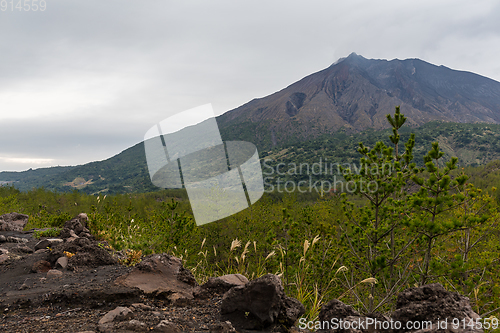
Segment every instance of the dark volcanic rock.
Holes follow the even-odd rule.
[[[87,238],[94,241],[94,237],[90,233],[89,229],[87,229],[87,221],[88,219],[86,213],[80,213],[79,215],[71,220],[65,222],[64,226],[60,234],[60,237],[69,241],[68,239],[71,239],[71,241],[75,238],[82,237]]]
[[[49,247],[52,247],[63,242],[63,240],[58,238],[49,238],[41,240],[36,244],[35,245],[35,251],[41,249],[45,249]]]
[[[12,213],[5,214],[0,216],[0,231],[22,231],[28,222],[28,220],[29,216],[24,214],[14,212]]]
[[[64,252],[75,254],[68,259],[68,269],[72,270],[76,267],[84,266],[91,267],[96,267],[106,265],[112,265],[118,263],[107,250],[99,246],[99,243],[90,240],[86,238],[79,238],[71,242],[66,242],[55,246],[50,253],[48,257],[53,266],[59,258],[66,255]]]
[[[285,295],[281,281],[277,275],[267,274],[244,285],[232,288],[224,296],[221,305],[221,314],[223,320],[229,320],[236,329],[246,329],[261,330],[263,329],[274,330],[281,327],[286,331],[305,311],[303,305],[296,300]]]
[[[156,254],[147,256],[138,264],[134,268],[131,272],[119,278],[114,283],[131,288],[138,288],[147,294],[158,296],[163,296],[178,305],[187,305],[193,298],[193,288],[197,286],[197,282],[191,272],[183,267],[181,259],[165,254]]]
[[[242,286],[249,282],[247,278],[240,274],[228,274],[218,277],[214,277],[210,278],[206,283],[201,286],[201,288],[222,294],[233,288],[231,287]]]
[[[455,317],[460,320],[465,319],[466,324],[471,320],[475,322],[476,319],[480,318],[478,314],[473,311],[470,305],[469,299],[456,293],[446,291],[441,284],[431,284],[420,287],[407,289],[398,295],[396,310],[393,314],[392,318],[402,323],[404,328],[406,322],[417,322],[430,321],[433,323],[432,328],[429,332],[484,332],[481,330],[475,330],[468,326],[459,328],[458,330],[452,330],[452,321]],[[448,324],[446,330],[438,329],[437,324],[438,320],[442,321],[447,319]]]
[[[337,299],[333,299],[326,304],[322,306],[321,310],[318,317],[318,322],[321,323],[320,327],[316,327],[318,333],[351,333],[380,331],[372,324],[376,321],[381,322],[389,322],[390,319],[376,313],[365,316],[353,309],[352,306],[345,304]]]

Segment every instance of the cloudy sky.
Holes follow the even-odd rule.
[[[500,1],[441,0],[346,1],[244,0],[236,1],[200,0],[164,1],[114,0],[24,0],[25,4],[44,5],[45,11],[19,10],[18,0],[0,2],[0,171],[15,171],[58,165],[75,165],[108,158],[141,141],[151,126],[178,112],[211,102],[216,116],[258,97],[263,97],[283,88],[307,75],[327,67],[338,59],[354,52],[367,58],[386,59],[419,58],[434,64],[477,73],[500,81]]]

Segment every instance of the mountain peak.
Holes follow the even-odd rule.
[[[362,56],[357,54],[358,53],[352,52],[346,57],[339,58],[337,61],[332,64],[332,66],[336,65],[346,60],[351,62],[354,61],[365,60],[367,59]]]
[[[326,69],[310,75],[269,96],[255,100],[220,116],[218,120],[220,128],[228,128],[235,125],[234,132],[243,131],[236,124],[252,124],[253,131],[261,133],[256,137],[243,140],[259,142],[265,137],[270,146],[293,140],[303,140],[323,134],[333,133],[342,129],[355,132],[371,128],[378,129],[387,128],[386,115],[399,105],[408,119],[407,124],[411,126],[417,126],[433,120],[474,123],[483,122],[500,124],[500,83],[475,74],[439,67],[418,59],[394,60],[367,59],[354,52],[339,60]]]

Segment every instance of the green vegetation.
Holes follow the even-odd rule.
[[[51,229],[43,230],[37,230],[33,233],[33,237],[38,239],[42,237],[58,237],[60,234],[62,229],[60,228],[49,228]]]
[[[458,159],[448,155],[445,149],[455,149],[453,145],[431,142],[432,136],[421,138],[419,129],[414,137],[404,125],[406,119],[397,109],[395,115],[387,117],[393,129],[368,139],[369,133],[364,133],[367,139],[357,149],[357,165],[370,166],[358,169],[342,167],[343,180],[357,185],[353,193],[321,192],[267,193],[253,206],[223,220],[196,227],[185,190],[163,190],[154,192],[118,194],[97,193],[93,196],[76,190],[60,194],[41,188],[23,192],[11,187],[0,187],[0,214],[15,211],[31,216],[27,228],[61,227],[65,220],[85,211],[89,217],[89,229],[99,240],[106,240],[115,250],[126,250],[127,256],[123,263],[129,266],[137,263],[142,255],[165,252],[179,256],[201,284],[212,276],[238,272],[251,279],[270,273],[281,275],[287,293],[305,304],[309,319],[316,319],[322,304],[335,297],[363,312],[379,311],[384,312],[394,309],[396,294],[403,289],[426,283],[440,282],[449,290],[459,292],[470,298],[475,311],[482,315],[498,315],[500,306],[500,273],[497,268],[500,257],[500,239],[497,186],[500,186],[500,160],[483,166],[460,168]],[[303,161],[315,161],[318,156],[327,157],[331,149],[339,149],[354,162],[355,158],[340,139],[330,144],[326,137],[311,144],[312,156],[306,148],[286,147],[269,153],[289,162],[301,156]],[[428,130],[444,136],[448,125],[446,137],[461,136],[458,124],[428,124]],[[467,125],[471,133],[478,133],[493,125]],[[384,133],[389,139],[373,141]],[[373,185],[363,190],[362,183]],[[337,134],[347,140],[349,135]],[[494,145],[487,141],[477,144]],[[475,147],[472,140],[467,147]]]
[[[0,172],[0,181],[17,181],[12,184],[23,192],[42,187],[48,190],[60,192],[70,192],[76,189],[84,193],[106,195],[123,193],[144,193],[158,190],[150,181],[142,142],[108,159],[78,166],[46,168],[19,172]],[[280,163],[287,165],[294,162],[298,165],[302,163],[348,163],[359,162],[357,150],[358,142],[363,142],[367,147],[372,147],[378,142],[390,143],[391,129],[381,131],[369,130],[359,133],[350,133],[343,131],[306,140],[302,137],[296,137],[293,142],[280,143],[269,151],[273,140],[267,123],[255,123],[247,122],[234,127],[230,126],[221,130],[221,135],[224,140],[245,140],[256,144],[262,159],[271,159],[266,163],[274,169]],[[500,159],[500,125],[488,124],[463,124],[440,122],[431,122],[417,128],[402,127],[399,132],[402,141],[406,142],[410,138],[411,132],[415,133],[414,162],[423,167],[423,159],[432,143],[437,141],[445,154],[443,158],[447,160],[454,156],[458,157],[458,165],[462,167],[483,165],[492,160]],[[308,179],[307,174],[279,177],[284,181],[291,180],[296,182]],[[277,178],[276,175],[268,180],[270,184],[276,185]],[[330,174],[328,179],[334,182],[334,176],[341,178],[338,174]],[[280,133],[274,133],[274,138],[280,138]]]

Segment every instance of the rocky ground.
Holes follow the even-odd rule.
[[[243,275],[231,275],[214,278],[204,285],[199,287],[190,271],[185,270],[180,259],[164,254],[147,256],[133,268],[119,264],[120,254],[112,251],[104,243],[95,241],[85,227],[86,216],[82,214],[77,218],[67,222],[60,237],[35,239],[33,235],[34,230],[22,231],[24,224],[18,221],[26,217],[18,215],[0,217],[0,332],[232,332],[270,332],[301,331],[292,327],[293,323],[304,310],[302,304],[284,295],[280,280],[273,275],[263,277],[261,282],[255,280],[250,283]],[[234,286],[241,287],[232,301],[229,297],[223,301],[223,295]],[[259,298],[248,307],[246,302],[249,298]],[[273,323],[278,319],[287,325]],[[10,225],[2,223],[10,219]],[[230,321],[235,321],[236,329]],[[247,291],[245,285],[251,287]]]
[[[34,230],[22,231],[29,218],[25,215],[13,213],[0,216],[0,332],[168,332],[172,333],[189,332],[223,333],[228,332],[252,333],[267,332],[310,332],[301,328],[298,320],[306,311],[301,303],[285,295],[280,278],[271,274],[249,281],[242,275],[234,274],[211,278],[206,284],[198,285],[191,272],[183,267],[180,259],[164,254],[146,256],[132,268],[119,263],[124,254],[112,251],[105,243],[96,241],[86,228],[86,215],[82,214],[66,223],[59,237],[34,239]],[[406,290],[398,295],[397,310],[388,317],[380,314],[362,315],[351,307],[337,300],[332,300],[323,305],[317,322],[311,324],[311,330],[321,332],[451,332],[484,332],[480,329],[468,327],[439,327],[435,324],[447,318],[457,318],[466,322],[480,318],[472,309],[468,299],[456,293],[448,292],[439,283]],[[319,323],[330,322],[333,318],[351,323],[365,322],[371,317],[381,322],[396,321],[403,323],[429,320],[433,325],[430,329],[420,330],[361,328],[342,329],[319,327]]]

